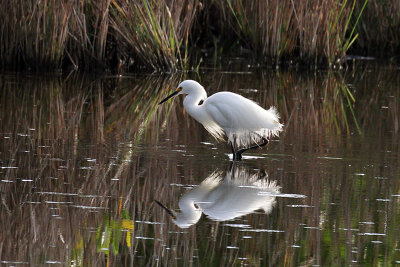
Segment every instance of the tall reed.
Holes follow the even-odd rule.
[[[234,1],[226,0],[226,4],[234,17],[230,21],[232,28],[244,41],[254,53],[257,56],[261,56],[267,59],[272,59],[274,63],[278,63],[283,54],[292,54],[295,48],[296,40],[296,31],[291,31],[294,22],[293,17],[293,6],[287,1]],[[226,9],[223,1],[222,3],[222,9]]]
[[[342,0],[330,1],[281,1],[277,0],[269,1],[224,0],[217,5],[223,14],[227,14],[227,23],[231,28],[242,40],[244,45],[248,47],[255,57],[262,58],[271,64],[279,64],[282,58],[290,59],[299,58],[302,62],[320,64],[324,62],[331,64],[336,60],[343,58],[355,39],[354,28],[358,19],[350,29],[350,20],[355,16],[361,16],[364,6],[359,9],[359,13],[355,14],[354,9],[355,1]]]
[[[111,53],[115,52],[110,48],[109,31],[109,10],[111,0],[89,0],[77,3],[71,7],[73,16],[70,21],[70,28],[69,37],[65,54],[66,60],[74,69],[81,68],[90,69],[94,67],[104,69],[108,67],[112,67],[107,56],[115,56]]]
[[[113,9],[111,15],[111,24],[115,32],[115,36],[118,46],[120,46],[125,58],[133,58],[136,62],[133,64],[142,64],[155,70],[173,70],[177,68],[185,68],[188,62],[188,43],[189,35],[198,7],[198,1],[185,1],[181,2],[169,1],[145,0],[136,0],[134,1],[113,1]]]
[[[24,66],[33,67],[39,65],[48,66],[49,68],[60,67],[63,56],[64,56],[65,42],[68,37],[69,26],[69,22],[71,15],[70,3],[54,0],[47,0],[43,1],[23,1],[17,4],[12,1],[3,1],[0,5],[0,26],[1,30],[0,39],[0,57],[3,67],[7,66],[18,67]]]
[[[212,1],[186,0],[182,1],[170,0],[107,0],[67,1],[45,0],[41,1],[29,0],[17,4],[10,0],[5,0],[0,2],[0,64],[2,68],[48,69],[52,70],[64,68],[114,70],[123,67],[133,70],[141,69],[166,72],[188,69],[189,65],[198,66],[198,62],[190,61],[190,56],[211,46],[213,50],[230,56],[235,49],[239,47],[245,56],[250,55],[259,62],[274,65],[291,60],[316,65],[332,65],[344,58],[350,47],[355,43],[354,52],[380,54],[397,57],[400,47],[400,35],[397,29],[400,23],[400,4],[395,0],[346,0],[286,1],[274,0],[266,1],[224,0]]]

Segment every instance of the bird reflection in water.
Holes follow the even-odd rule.
[[[224,178],[222,172],[215,171],[197,186],[187,192],[179,199],[179,206],[180,212],[175,212],[169,209],[159,201],[154,201],[158,204],[171,216],[174,223],[181,228],[187,228],[198,222],[203,212],[209,218],[216,221],[225,221],[234,219],[251,213],[258,210],[262,210],[267,214],[271,212],[275,202],[275,196],[280,193],[280,188],[275,181],[268,180],[268,176],[265,172],[261,172],[251,174],[248,169],[242,166],[235,166],[233,165]]]

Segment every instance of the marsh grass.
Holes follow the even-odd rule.
[[[279,65],[282,60],[296,58],[301,62],[317,66],[327,62],[330,66],[337,60],[342,59],[357,37],[354,30],[367,2],[355,13],[356,0],[318,1],[240,1],[225,0],[218,3],[222,13],[227,14],[227,22],[235,32],[242,40],[244,45],[252,51],[254,57],[260,57],[270,64]],[[354,25],[350,24],[354,16],[358,16],[354,21]]]
[[[211,55],[216,63],[222,56],[240,56],[252,59],[258,63],[270,66],[285,64],[302,63],[308,66],[335,66],[342,63],[349,49],[354,53],[382,54],[396,58],[400,47],[400,38],[398,32],[400,6],[396,0],[382,0],[288,1],[273,0],[269,1],[222,0],[209,2],[165,0],[117,0],[59,1],[51,0],[39,1],[29,0],[17,5],[12,0],[4,0],[0,6],[0,55],[1,67],[10,69],[59,70],[68,68],[120,72],[127,71],[148,71],[169,72],[192,69],[198,69],[199,64]]]
[[[73,5],[70,8],[72,14],[69,27],[69,37],[67,41],[67,48],[65,52],[65,60],[63,64],[70,65],[75,69],[91,69],[95,68],[100,69],[105,69],[112,66],[112,63],[108,57],[115,52],[110,46],[110,39],[109,18],[110,0],[101,0],[97,1],[93,0],[88,0],[90,1],[77,2]]]
[[[229,21],[232,28],[238,36],[242,38],[247,47],[257,56],[272,60],[274,64],[278,64],[283,54],[291,54],[295,50],[296,40],[295,32],[290,30],[293,26],[293,9],[290,3],[286,1],[260,1],[254,2],[250,1],[232,1],[228,0],[225,2],[221,2],[221,9],[229,9],[222,12],[229,14],[229,10],[233,16]]]
[[[189,35],[198,7],[198,1],[184,1],[180,3],[173,1],[138,0],[133,2],[123,1],[113,1],[113,10],[111,18],[111,24],[116,34],[115,35],[118,45],[125,48],[121,51],[127,59],[132,57],[136,60],[135,65],[142,64],[155,70],[161,70],[172,71],[178,69],[186,69],[188,62],[188,41]]]
[[[2,67],[18,67],[25,66],[32,67],[36,65],[47,66],[49,68],[60,67],[61,62],[64,55],[65,43],[68,36],[68,28],[71,12],[67,5],[60,1],[48,0],[44,1],[24,1],[18,4],[12,1],[2,1],[0,11],[0,23],[1,27],[0,42],[0,55]]]

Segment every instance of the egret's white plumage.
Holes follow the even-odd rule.
[[[251,174],[244,168],[235,168],[229,171],[224,180],[221,172],[214,172],[199,185],[185,193],[179,200],[179,207],[180,211],[176,213],[168,209],[162,204],[158,202],[173,218],[173,222],[178,226],[182,228],[186,228],[198,222],[203,213],[212,220],[221,221],[231,220],[251,213],[257,210],[262,210],[267,214],[271,212],[274,205],[276,196],[280,193],[280,188],[275,181],[268,180],[267,177],[261,179],[257,174]]]
[[[204,88],[198,82],[191,80],[186,80],[180,83],[177,90],[161,102],[162,103],[175,95],[183,94],[187,95],[183,103],[186,110],[194,119],[201,123],[210,134],[218,140],[223,140],[224,133],[234,148],[247,147],[252,144],[257,144],[274,136],[278,136],[283,126],[279,121],[279,115],[275,107],[271,107],[267,111],[254,102],[237,94],[230,92],[219,92],[207,98],[207,94]]]

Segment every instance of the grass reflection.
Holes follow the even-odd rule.
[[[399,245],[400,202],[398,125],[399,121],[399,75],[389,70],[372,72],[368,69],[340,74],[330,72],[307,75],[290,72],[252,72],[245,74],[214,72],[200,74],[199,78],[210,94],[223,90],[235,91],[265,106],[276,105],[286,126],[284,134],[278,142],[271,142],[267,149],[256,151],[259,158],[244,160],[245,173],[257,173],[265,169],[286,196],[307,196],[303,198],[276,197],[274,207],[268,215],[260,211],[223,222],[210,220],[204,216],[194,225],[186,229],[179,229],[154,202],[154,198],[171,207],[178,207],[180,198],[193,186],[198,185],[215,170],[228,169],[228,148],[223,144],[217,144],[198,123],[188,117],[179,101],[161,106],[156,104],[182,80],[183,76],[139,76],[98,79],[80,76],[54,77],[19,75],[0,75],[0,193],[0,257],[1,263],[25,262],[31,266],[53,262],[78,266],[151,265],[277,265],[351,265],[354,261],[363,265],[390,265],[400,260]]]

